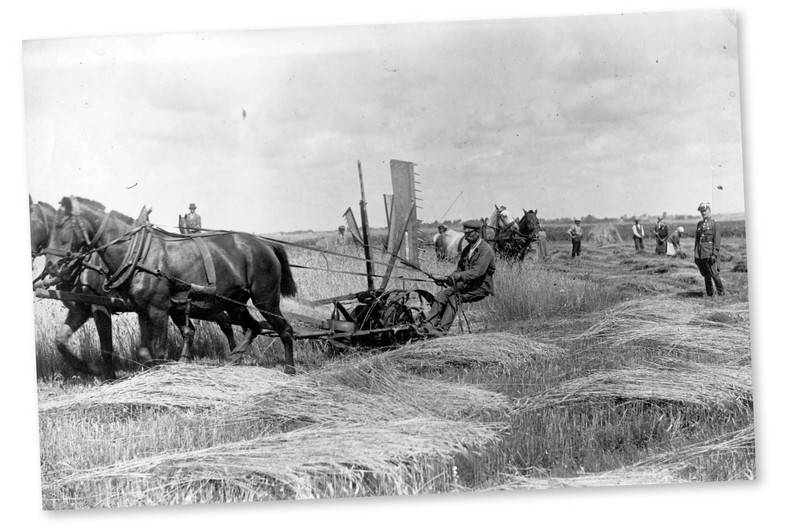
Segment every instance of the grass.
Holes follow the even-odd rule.
[[[330,356],[323,341],[296,342],[297,376],[281,373],[281,344],[272,338],[258,338],[242,366],[222,366],[223,337],[212,323],[199,327],[196,342],[204,357],[197,364],[169,365],[146,371],[134,370],[135,321],[127,316],[116,318],[116,352],[129,359],[125,378],[111,385],[72,375],[60,365],[49,341],[63,314],[57,302],[36,302],[38,356],[44,357],[39,386],[42,477],[45,509],[56,509],[496,490],[751,479],[755,477],[753,414],[746,273],[733,271],[746,255],[745,240],[727,239],[721,265],[729,295],[723,299],[706,299],[693,262],[634,252],[626,239],[620,243],[586,244],[581,259],[570,260],[568,245],[551,244],[549,260],[498,264],[495,297],[464,307],[463,329],[456,325],[449,336],[379,352],[356,349]],[[321,317],[326,307],[312,307],[305,301],[365,289],[365,278],[335,271],[363,272],[363,263],[297,249],[290,252],[291,262],[324,270],[294,269],[301,294],[287,308]],[[433,274],[446,274],[453,266],[428,257],[422,265]],[[78,334],[79,347],[96,348],[89,325]],[[346,246],[331,249],[356,255],[360,250]],[[177,347],[180,339],[173,328],[169,345]],[[398,285],[426,286],[398,278]]]

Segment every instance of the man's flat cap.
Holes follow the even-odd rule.
[[[480,220],[473,219],[471,220],[465,221],[463,224],[463,229],[466,230],[477,230],[481,228],[482,224]]]

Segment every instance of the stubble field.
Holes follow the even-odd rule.
[[[751,479],[755,476],[754,436],[745,237],[736,235],[724,237],[721,268],[728,296],[706,299],[702,280],[692,260],[653,255],[653,238],[642,253],[635,253],[625,227],[587,226],[582,257],[574,260],[558,226],[552,228],[547,260],[539,261],[530,253],[523,263],[498,263],[495,296],[468,307],[450,336],[382,351],[351,350],[339,355],[323,341],[296,342],[297,376],[283,375],[281,343],[259,337],[241,365],[223,366],[226,341],[213,323],[200,323],[195,342],[202,356],[196,363],[167,365],[144,371],[134,368],[133,353],[137,343],[135,318],[127,314],[114,317],[115,347],[123,378],[115,383],[100,383],[67,370],[51,343],[65,312],[57,301],[39,300],[35,302],[43,507],[53,509],[456,492]],[[286,311],[328,316],[303,302],[365,289],[365,278],[339,272],[363,270],[363,262],[291,247],[291,263],[320,269],[293,269],[300,295],[284,304]],[[333,252],[362,256],[355,246],[336,246],[327,233],[309,242]],[[72,341],[81,351],[98,350],[91,322]],[[433,273],[447,273],[454,267],[426,253],[423,268]],[[395,285],[435,289],[432,285],[398,278]],[[181,340],[173,328],[169,347],[178,348]]]

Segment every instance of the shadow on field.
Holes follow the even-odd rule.
[[[705,292],[701,291],[685,291],[676,293],[676,296],[680,298],[695,299],[707,297],[706,296]]]

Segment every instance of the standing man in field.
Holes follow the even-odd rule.
[[[576,218],[574,220],[575,225],[570,228],[567,232],[572,242],[572,249],[571,258],[579,257],[581,253],[581,245],[582,237],[583,233],[580,224],[580,219]]]
[[[438,233],[434,240],[435,244],[436,256],[438,260],[446,259],[447,253],[446,233],[447,229],[444,224],[440,224],[437,229],[438,229]]]
[[[432,336],[442,336],[448,332],[462,303],[477,302],[494,293],[493,275],[496,267],[494,253],[489,244],[481,238],[482,221],[471,220],[463,223],[464,237],[468,244],[462,251],[455,271],[447,276],[439,276],[434,278],[437,285],[445,287],[436,295],[423,328],[424,335]]]
[[[192,203],[189,206],[189,213],[188,213],[182,217],[179,216],[179,226],[181,233],[188,234],[201,232],[201,219],[200,215],[196,214],[196,204]]]
[[[655,253],[658,255],[665,255],[667,251],[667,239],[669,235],[669,230],[667,224],[663,222],[662,218],[658,217],[657,222],[652,231],[656,239],[656,248]]]
[[[632,227],[633,235],[634,242],[636,251],[644,251],[643,239],[645,235],[643,226],[639,222],[638,218],[634,218],[634,223]]]
[[[718,263],[720,254],[721,238],[721,231],[712,217],[710,203],[701,203],[698,208],[703,219],[698,223],[696,231],[694,253],[695,262],[704,279],[707,296],[713,296],[715,287],[718,296],[725,296],[724,287],[720,275]]]

